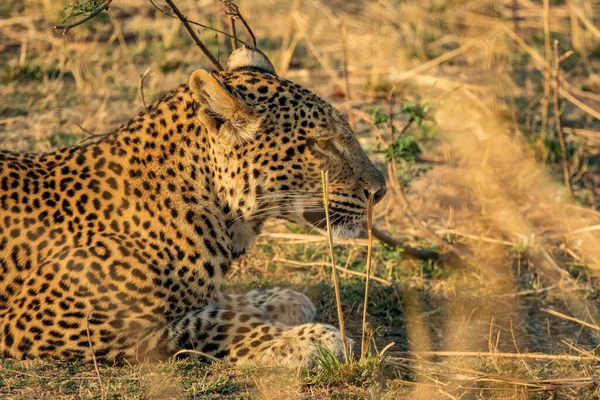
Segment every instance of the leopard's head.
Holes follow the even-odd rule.
[[[191,76],[189,86],[198,105],[198,117],[212,134],[213,146],[220,146],[220,152],[225,155],[223,164],[217,167],[216,178],[225,189],[223,193],[233,208],[238,207],[240,215],[247,220],[277,217],[316,228],[321,231],[326,229],[325,211],[323,206],[322,171],[328,171],[330,219],[334,234],[341,238],[356,237],[365,221],[369,195],[373,194],[375,204],[382,199],[386,191],[385,179],[365,154],[345,116],[314,93],[276,75],[271,63],[261,52],[243,47],[235,51],[229,61],[228,70],[219,72],[195,71]]]

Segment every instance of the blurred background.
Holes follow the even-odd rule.
[[[239,0],[236,4],[256,35],[258,47],[269,56],[279,75],[309,88],[346,113],[360,141],[378,167],[386,173],[391,191],[375,209],[375,226],[403,245],[398,247],[375,242],[369,314],[374,354],[393,342],[385,354],[352,366],[336,366],[309,373],[287,374],[185,362],[101,369],[109,383],[106,396],[141,398],[328,398],[335,394],[343,398],[597,398],[599,332],[600,212],[600,2],[596,0],[418,0]],[[159,0],[113,0],[108,11],[66,32],[52,30],[71,14],[79,14],[65,23],[78,22],[105,1],[3,0],[0,6],[0,148],[41,152],[78,144],[114,130],[144,108],[140,88],[147,104],[188,78],[194,69],[213,67]],[[317,303],[319,320],[337,325],[326,241],[310,231],[274,219],[253,249],[233,267],[227,290],[240,292],[255,287],[290,286],[307,294]],[[86,365],[0,360],[0,394],[17,399],[59,395],[66,398],[99,397],[97,381],[72,377],[93,377],[93,369]],[[341,270],[341,291],[349,336],[360,338],[366,250],[364,239],[336,244],[335,255]],[[177,7],[191,20],[228,32],[228,18],[221,0],[176,0]],[[200,39],[224,65],[232,48],[229,37],[195,26]],[[402,246],[417,247],[442,256],[436,261],[410,258]],[[238,38],[252,42],[238,20]],[[535,351],[539,358],[517,356]]]

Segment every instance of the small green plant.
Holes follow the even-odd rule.
[[[64,5],[64,9],[71,12],[62,20],[63,23],[67,21],[72,18],[80,16],[89,14],[93,12],[106,3],[106,0],[88,0],[84,1],[76,1],[73,3],[67,3]]]
[[[315,357],[315,361],[319,368],[314,371],[308,371],[305,377],[306,384],[312,386],[324,386],[328,387],[332,385],[351,385],[360,387],[374,383],[376,378],[382,370],[385,363],[385,358],[378,356],[371,356],[365,357],[357,361],[352,361],[345,363],[337,358],[330,349],[323,346],[319,343],[317,346],[319,350],[319,354]]]
[[[419,157],[422,153],[417,140],[414,135],[397,136],[394,141],[385,151],[386,161],[391,161],[393,154],[396,159],[400,159],[405,161],[409,163],[416,163]]]
[[[343,364],[342,360],[338,359],[331,349],[327,348],[320,342],[315,342],[315,346],[318,348],[318,353],[315,357],[314,361],[325,373],[330,374],[334,374],[339,371]]]
[[[417,125],[419,127],[423,126],[426,121],[434,121],[433,117],[430,113],[430,106],[426,103],[410,102],[402,105],[400,112],[405,115],[409,117],[409,122],[414,121]]]
[[[404,121],[404,127],[400,132],[394,125],[390,126],[389,114],[385,113],[381,107],[375,107],[367,110],[373,120],[373,124],[379,129],[387,129],[392,135],[392,141],[384,151],[386,162],[395,162],[397,166],[398,179],[403,186],[407,186],[415,179],[430,169],[417,164],[422,153],[420,142],[430,140],[433,135],[433,131],[432,127],[435,122],[431,114],[430,108],[427,103],[419,102],[410,102],[403,105],[400,109],[400,116],[399,121]],[[417,127],[414,133],[407,133],[413,126]]]

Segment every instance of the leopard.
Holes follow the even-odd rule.
[[[195,70],[187,82],[168,92],[115,131],[98,140],[40,154],[0,151],[0,355],[16,359],[48,358],[68,361],[131,362],[166,360],[186,352],[235,364],[309,368],[315,365],[315,357],[325,348],[341,359],[346,346],[337,327],[315,322],[316,307],[306,295],[288,288],[255,289],[245,294],[229,294],[220,290],[233,262],[244,254],[270,218],[278,218],[326,233],[327,219],[336,238],[356,237],[363,228],[369,202],[379,203],[386,191],[386,180],[362,148],[345,115],[315,93],[279,76],[263,52],[245,46],[233,52],[224,70]],[[328,174],[328,220],[323,198],[323,170]]]

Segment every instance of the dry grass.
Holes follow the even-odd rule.
[[[11,398],[264,398],[327,398],[332,395],[359,398],[540,398],[590,399],[598,397],[599,294],[600,246],[600,177],[599,164],[600,113],[600,5],[594,0],[415,1],[283,1],[259,0],[238,2],[259,43],[283,76],[310,88],[348,112],[361,142],[383,171],[387,168],[383,150],[391,143],[388,124],[374,127],[368,110],[375,107],[388,114],[387,96],[394,87],[395,105],[391,111],[400,132],[407,122],[399,107],[413,102],[429,104],[436,122],[409,128],[425,151],[416,165],[427,170],[373,209],[374,225],[410,245],[434,249],[447,247],[458,255],[435,263],[403,258],[402,251],[375,243],[372,256],[368,316],[375,350],[396,342],[387,354],[327,371],[299,374],[276,370],[241,370],[225,364],[204,365],[184,361],[142,366],[98,366],[106,390],[102,391],[93,365],[0,359],[0,396]],[[7,0],[0,7],[0,146],[15,151],[46,151],[113,130],[159,94],[188,79],[191,70],[211,65],[186,35],[178,20],[163,16],[145,0],[112,1],[109,12],[61,37],[50,28],[64,17],[61,1]],[[274,220],[254,248],[232,268],[228,289],[242,292],[250,287],[293,286],[315,299],[322,322],[337,323],[327,239]],[[335,244],[333,250],[340,276],[340,294],[348,337],[361,337],[367,251],[365,239]],[[212,0],[177,0],[182,14],[228,32],[228,17],[214,17],[222,4]],[[555,132],[555,112],[549,94],[557,92],[574,201],[563,185],[560,144]],[[197,37],[224,62],[231,39],[200,30]],[[549,44],[558,39],[561,74],[553,74]],[[405,170],[400,164],[390,171],[404,179]],[[237,35],[249,42],[238,24]]]

